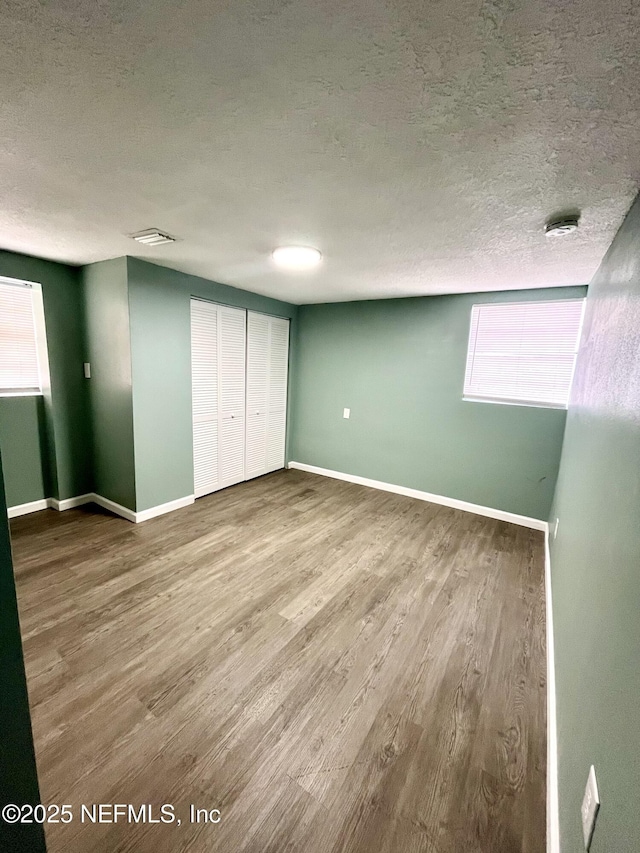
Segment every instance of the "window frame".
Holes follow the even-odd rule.
[[[567,411],[575,374],[576,365],[584,323],[586,297],[582,297],[574,297],[551,299],[525,300],[512,300],[504,302],[494,302],[490,301],[473,303],[469,316],[469,329],[465,359],[462,399],[463,402],[483,403],[501,405],[562,410]],[[471,349],[473,329],[473,312],[475,308],[481,309],[486,306],[496,307],[501,306],[550,304],[555,303],[581,303],[581,312],[576,341],[571,375],[567,395],[567,402],[563,404],[552,402],[536,400],[527,400],[502,397],[473,395],[466,392],[466,386],[467,366]]]
[[[13,278],[5,276],[0,276],[0,285],[30,288],[31,292],[32,306],[39,385],[39,389],[29,388],[0,388],[0,399],[24,397],[42,397],[50,394],[50,373],[42,285],[38,282]]]

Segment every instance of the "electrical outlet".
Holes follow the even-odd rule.
[[[348,419],[350,418],[350,408],[344,408],[343,411],[343,418]]]
[[[584,843],[585,849],[589,850],[595,826],[596,819],[600,806],[600,802],[594,765],[591,765],[581,809]]]

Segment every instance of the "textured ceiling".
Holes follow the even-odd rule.
[[[586,283],[590,280],[635,194],[640,174],[640,4],[631,0],[307,0],[74,0],[4,0],[0,13],[0,239],[1,247],[77,264],[128,254],[290,301],[307,302]],[[297,276],[273,270],[269,250],[281,243],[312,244],[326,255],[320,270]],[[556,241],[543,236],[546,217],[575,207],[583,212],[579,232]],[[154,226],[181,237],[179,243],[147,250],[124,235]]]

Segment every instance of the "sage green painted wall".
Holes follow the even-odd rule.
[[[556,669],[561,853],[582,853],[583,849],[579,809],[590,765],[595,764],[602,804],[590,853],[638,853],[640,844],[640,200],[635,202],[589,288],[583,335],[569,409],[552,521],[560,519],[556,541],[551,541],[551,560]]]
[[[9,507],[44,499],[52,496],[49,463],[45,430],[44,401],[42,396],[28,396],[24,397],[0,397],[0,446],[4,459],[4,471],[6,495]]]
[[[41,407],[32,407],[33,418],[25,422],[27,411],[17,398],[4,398],[3,405],[5,425],[23,426],[32,436],[37,429],[43,437],[40,452],[48,469],[45,486],[49,492],[45,497],[68,498],[88,491],[91,483],[90,439],[88,428],[86,390],[83,377],[84,329],[82,295],[78,268],[0,250],[0,275],[42,284],[51,384],[51,394]],[[18,489],[16,483],[22,476],[17,470],[12,449],[21,439],[21,435],[4,429],[5,464],[9,469],[9,501],[12,506]],[[25,469],[24,482],[33,484],[33,466]],[[15,408],[15,414],[8,415],[9,408]],[[39,413],[40,420],[36,426],[35,418]]]
[[[12,561],[1,460],[0,458],[0,685],[0,773],[0,808],[8,803],[36,805],[40,800],[29,708]],[[0,850],[7,853],[45,853],[43,827],[38,824],[8,824],[0,819]]]
[[[557,476],[566,412],[562,410],[465,402],[462,397],[471,308],[474,303],[582,297],[586,288],[557,289],[401,299],[300,306],[297,363],[294,380],[291,460],[404,486],[540,519],[547,519]],[[351,408],[350,420],[343,419],[343,407]]]
[[[86,354],[91,366],[88,399],[91,425],[93,466],[93,491],[104,497],[132,510],[136,510],[130,331],[126,257],[92,264],[83,268],[82,273],[86,327]]]
[[[295,306],[133,258],[127,258],[131,333],[135,454],[136,510],[140,511],[193,494],[190,335],[190,298],[194,296],[229,305],[290,318],[294,328],[296,313]]]

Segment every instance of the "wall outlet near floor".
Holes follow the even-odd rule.
[[[600,806],[600,802],[594,765],[591,765],[581,809],[584,843],[585,849],[589,850],[595,826],[596,819]]]
[[[343,418],[348,419],[350,418],[350,408],[344,408],[343,411]]]

